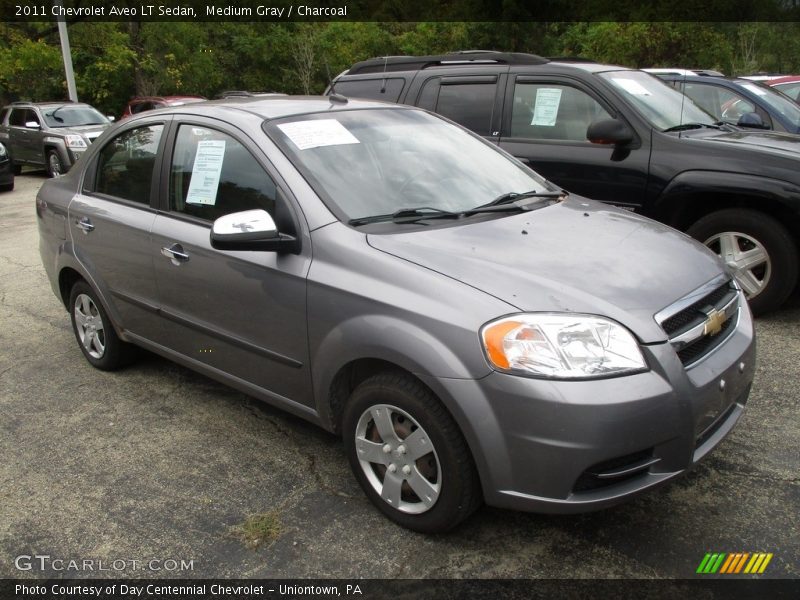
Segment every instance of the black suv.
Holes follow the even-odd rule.
[[[334,79],[328,93],[414,105],[435,111],[476,132],[567,190],[633,210],[687,232],[723,257],[746,292],[755,314],[778,308],[791,293],[798,281],[798,250],[796,241],[800,235],[800,136],[770,132],[745,131],[719,122],[682,94],[646,72],[585,61],[552,60],[528,54],[470,51],[437,56],[376,58],[358,63]]]
[[[0,141],[7,146],[12,156],[15,173],[19,174],[23,165],[45,167],[51,177],[57,177],[68,171],[74,163],[87,149],[89,144],[101,134],[111,124],[110,120],[88,104],[67,102],[49,102],[43,103],[15,102],[3,108],[0,114]]]

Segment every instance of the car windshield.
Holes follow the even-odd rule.
[[[800,106],[783,94],[776,91],[765,85],[754,82],[748,82],[746,83],[740,83],[741,87],[756,95],[760,100],[782,115],[793,125],[800,127]]]
[[[716,119],[698,106],[689,98],[666,84],[656,77],[644,72],[628,70],[619,70],[600,73],[601,77],[610,82],[651,125],[663,131],[689,123],[708,125],[715,125]]]
[[[476,136],[440,118],[419,110],[366,109],[297,116],[265,124],[265,130],[298,167],[314,189],[340,219],[349,220],[410,210],[461,212],[483,205],[506,193],[547,192],[559,191],[543,179]]]
[[[64,127],[84,126],[100,124],[108,124],[109,120],[94,108],[89,106],[78,106],[62,105],[62,106],[49,109],[43,111],[44,120],[48,126],[53,128]]]

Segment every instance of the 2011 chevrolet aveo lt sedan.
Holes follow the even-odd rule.
[[[372,502],[392,520],[420,532],[444,531],[466,518],[482,501],[497,507],[562,513],[604,508],[666,481],[691,467],[723,439],[741,416],[753,380],[755,353],[752,318],[739,288],[712,253],[683,234],[633,214],[566,193],[482,139],[444,119],[416,108],[332,98],[232,99],[149,112],[107,130],[68,175],[45,183],[37,198],[41,256],[55,293],[68,309],[82,354],[98,369],[114,369],[127,362],[132,344],[145,348],[341,434],[355,476]]]

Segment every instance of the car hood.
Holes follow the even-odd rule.
[[[758,149],[775,154],[789,156],[796,159],[800,157],[800,135],[777,132],[758,132],[746,131],[724,132],[711,132],[705,131],[695,136],[693,131],[689,133],[691,138],[702,141],[725,144],[735,147],[743,148]]]
[[[716,256],[686,235],[649,219],[593,201],[572,197],[567,201],[533,211],[475,223],[402,233],[368,234],[367,241],[374,248],[438,272],[492,295],[522,311],[560,311],[603,315],[626,325],[645,343],[663,342],[667,336],[654,320],[654,314],[721,274],[724,268]]]
[[[92,141],[105,131],[111,124],[107,124],[76,126],[57,128],[57,131],[65,135],[72,134],[80,134]]]

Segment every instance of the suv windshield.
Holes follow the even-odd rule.
[[[48,126],[53,128],[64,127],[83,126],[109,123],[108,119],[95,109],[89,106],[76,106],[65,105],[41,111]]]
[[[340,219],[349,220],[415,209],[463,212],[485,204],[506,193],[545,192],[560,191],[529,170],[470,133],[437,117],[418,110],[368,109],[297,116],[267,123],[264,129],[298,167],[314,189]]]
[[[787,119],[795,126],[800,126],[800,107],[788,97],[781,93],[765,85],[755,82],[739,82],[739,85],[759,97],[761,101],[768,105]]]
[[[716,121],[714,117],[699,107],[688,97],[664,83],[656,77],[644,72],[628,70],[619,70],[599,73],[601,77],[610,82],[651,125],[663,131],[689,123],[705,125],[714,125]]]

